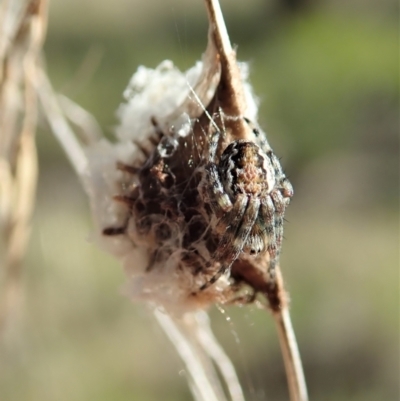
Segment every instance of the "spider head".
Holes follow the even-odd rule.
[[[218,168],[222,179],[225,191],[229,194],[231,198],[235,198],[238,193],[241,193],[257,197],[264,196],[270,193],[275,185],[275,173],[270,158],[263,152],[259,146],[252,142],[241,140],[230,143],[222,154]]]

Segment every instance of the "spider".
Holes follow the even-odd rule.
[[[272,151],[266,139],[257,129],[252,129],[256,141],[235,140],[228,145],[218,158],[217,153],[221,139],[225,135],[225,130],[220,131],[217,126],[209,138],[206,150],[198,166],[187,169],[187,143],[185,138],[181,138],[171,147],[171,138],[163,133],[154,119],[151,119],[159,139],[153,137],[150,141],[155,147],[152,152],[142,144],[136,143],[145,158],[143,165],[138,167],[117,163],[117,168],[135,177],[133,185],[126,185],[127,193],[113,197],[114,199],[127,205],[129,212],[122,227],[108,227],[103,230],[103,234],[109,236],[126,234],[130,218],[135,222],[136,231],[146,238],[153,259],[161,247],[170,249],[172,243],[176,247],[182,246],[181,235],[171,238],[160,237],[159,232],[152,224],[162,220],[166,226],[179,224],[179,233],[184,233],[183,238],[189,239],[185,249],[200,266],[200,271],[214,271],[214,275],[194,292],[205,290],[227,272],[241,253],[256,255],[267,251],[269,255],[269,263],[268,272],[272,286],[274,282],[274,271],[279,256],[283,235],[283,216],[293,194],[292,186],[282,170],[279,160]],[[205,260],[201,255],[195,253],[193,244],[200,241],[207,243],[206,237],[210,234],[217,239],[217,246],[210,259]],[[200,210],[205,203],[210,205],[207,211],[209,223],[217,221],[210,233],[206,228],[206,219],[202,218]],[[189,179],[197,168],[201,175],[200,181]],[[219,264],[219,268],[215,273],[215,266]],[[249,125],[251,121],[244,119]],[[186,267],[194,267],[189,263]]]
[[[237,140],[230,143],[223,152],[218,163],[216,155],[221,132],[216,132],[212,135],[209,145],[208,159],[205,168],[205,178],[202,183],[208,201],[214,214],[222,217],[216,225],[223,233],[216,251],[208,265],[210,267],[216,262],[220,262],[220,267],[213,277],[200,287],[201,291],[209,287],[228,271],[233,263],[242,252],[252,255],[256,255],[262,252],[268,252],[270,259],[268,273],[273,284],[274,282],[274,271],[280,252],[283,235],[283,219],[285,210],[293,194],[293,187],[285,175],[278,159],[272,151],[265,139],[260,138],[258,130],[254,128],[253,132],[259,145],[251,141]]]

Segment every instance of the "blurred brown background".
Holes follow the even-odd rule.
[[[399,399],[399,315],[398,136],[399,116],[398,75],[398,4],[391,0],[379,1],[255,0],[246,2],[221,0],[232,42],[238,45],[238,58],[251,61],[251,81],[261,101],[260,122],[294,185],[296,194],[288,210],[282,266],[292,300],[292,314],[312,401],[390,401]],[[90,242],[91,223],[86,197],[56,140],[43,128],[38,134],[41,171],[32,239],[24,273],[25,308],[18,329],[8,333],[0,352],[0,399],[8,401],[159,401],[191,401],[183,365],[144,305],[134,305],[119,293],[125,279],[119,265]],[[191,67],[205,49],[207,26],[205,9],[201,1],[177,0],[115,0],[111,1],[53,0],[50,7],[49,29],[45,50],[49,74],[57,90],[67,95],[94,114],[109,137],[116,123],[115,113],[129,79],[140,63],[153,68],[165,59],[172,59],[182,70]],[[215,332],[234,362],[249,401],[288,400],[282,361],[273,324],[264,312],[248,307],[211,311]]]

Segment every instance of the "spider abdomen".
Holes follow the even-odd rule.
[[[221,157],[219,165],[219,171],[226,191],[234,199],[238,193],[247,194],[250,196],[261,197],[266,195],[271,192],[275,184],[275,174],[270,160],[260,147],[254,143],[241,140],[233,142],[227,146]]]

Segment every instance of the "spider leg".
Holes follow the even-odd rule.
[[[290,202],[291,197],[292,198],[294,193],[292,184],[289,181],[285,175],[281,182],[281,188],[282,194],[285,199],[285,204],[287,207]]]
[[[208,155],[207,160],[208,158],[208,162],[215,162],[215,158],[218,146],[219,139],[221,134],[218,130],[211,135],[210,141],[209,139]]]
[[[281,165],[276,155],[271,151],[268,155],[270,159],[275,172],[276,181],[278,186],[281,190],[281,194],[285,200],[286,207],[290,202],[290,198],[293,197],[293,187],[292,185],[284,173]]]
[[[262,216],[265,222],[265,230],[267,237],[268,244],[267,246],[267,250],[271,257],[276,257],[276,247],[275,224],[275,207],[271,197],[267,196],[262,200],[261,211]]]
[[[233,206],[231,211],[222,218],[223,223],[226,228],[225,232],[220,241],[218,245],[217,250],[210,265],[216,262],[220,261],[225,258],[231,247],[237,234],[238,230],[243,219],[248,205],[248,198],[245,194],[240,194],[237,198]]]
[[[260,207],[260,200],[257,198],[253,198],[249,199],[247,195],[240,194],[233,206],[232,210],[228,216],[230,223],[218,246],[217,251],[210,264],[211,267],[216,262],[221,261],[221,266],[214,276],[207,282],[200,287],[200,291],[203,291],[213,284],[228,270],[241,253],[258,215]]]
[[[264,153],[269,154],[271,151],[271,147],[268,142],[266,136],[266,134],[252,123],[248,118],[244,117],[245,122],[252,128],[253,135],[255,136],[256,140],[255,142],[260,146]]]
[[[279,257],[280,250],[282,245],[283,233],[283,221],[286,205],[286,201],[282,194],[279,190],[274,190],[271,194],[272,199],[275,207],[275,225],[276,235],[277,253],[277,257]]]
[[[208,162],[205,167],[205,176],[201,185],[206,191],[206,196],[213,211],[216,215],[220,214],[221,210],[226,213],[232,209],[232,203],[228,195],[224,190],[221,179],[215,159],[220,135],[220,132],[216,132],[212,134],[209,142],[208,157]]]
[[[206,178],[205,185],[209,202],[214,214],[218,215],[221,210],[226,213],[232,209],[232,203],[228,195],[224,190],[222,185],[220,176],[218,170],[217,165],[213,163],[208,163],[205,168],[206,172]]]
[[[268,155],[270,159],[275,172],[275,174],[277,181],[280,181],[281,177],[284,176],[280,162],[278,158],[273,152],[271,149],[267,154]]]
[[[268,269],[268,274],[272,283],[274,283],[275,277],[275,272],[276,262],[278,258],[279,254],[279,248],[277,240],[276,219],[276,211],[275,206],[273,200],[270,195],[263,199],[261,209],[261,213],[266,224],[266,233],[268,241],[267,251],[268,251],[270,258]]]
[[[284,198],[280,190],[276,189],[267,197],[262,209],[264,217],[269,219],[269,223],[267,232],[269,236],[268,252],[270,256],[270,260],[268,268],[268,272],[271,282],[271,286],[275,286],[275,270],[280,254],[283,236],[283,220],[288,198]]]

